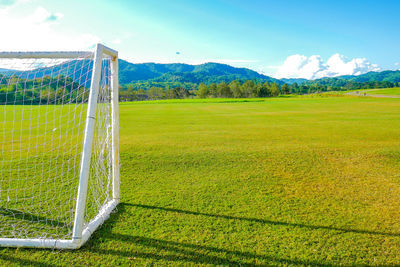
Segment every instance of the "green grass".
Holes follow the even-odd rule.
[[[371,89],[363,89],[346,91],[342,91],[326,92],[322,94],[335,94],[340,95],[352,93],[353,94],[360,94],[361,97],[364,93],[368,95],[372,95],[391,96],[400,96],[400,87],[394,87],[396,88],[391,88]]]
[[[398,87],[394,88],[390,88],[378,89],[360,90],[360,92],[364,92],[368,94],[375,95],[388,95],[399,96],[400,94],[400,88]]]
[[[294,97],[240,101],[208,100],[195,100],[122,103],[120,109],[121,203],[116,213],[98,230],[84,247],[76,251],[63,251],[5,248],[0,250],[0,265],[14,264],[43,266],[72,265],[245,265],[322,266],[351,265],[400,265],[400,103],[399,99],[340,97]]]

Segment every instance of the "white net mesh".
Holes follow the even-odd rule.
[[[87,111],[87,105],[93,65],[92,57],[83,56],[75,59],[0,59],[0,238],[36,238],[71,239],[74,219]],[[102,62],[101,82],[99,92],[89,179],[88,194],[85,216],[86,224],[90,221],[106,203],[112,199],[111,114],[110,59],[104,58]]]

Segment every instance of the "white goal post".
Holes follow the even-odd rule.
[[[98,43],[94,52],[81,51],[73,52],[0,52],[0,247],[31,247],[69,249],[76,249],[82,246],[96,229],[107,219],[120,201],[119,154],[118,67],[118,52]]]

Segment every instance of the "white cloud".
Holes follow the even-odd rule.
[[[335,54],[330,57],[326,63],[323,60],[320,55],[313,55],[309,57],[297,54],[288,57],[281,66],[278,67],[275,76],[277,78],[297,78],[316,79],[324,77],[332,77],[344,75],[359,75],[371,71],[379,71],[380,69],[378,65],[370,63],[366,58],[356,58],[349,60],[344,56],[339,54]]]
[[[59,24],[62,22],[63,14],[55,12],[51,12],[43,7],[32,7],[27,0],[17,0],[2,10],[0,6],[0,25],[2,25],[1,32],[2,36],[0,44],[0,51],[40,51],[47,50],[51,51],[58,50],[87,50],[93,48],[96,43],[100,42],[100,38],[92,34],[72,32],[67,34],[58,28]]]
[[[19,5],[24,4],[31,2],[33,0],[0,0],[0,15],[7,15],[9,10],[17,6],[21,6]]]
[[[30,20],[28,19],[32,20],[33,23],[48,23],[55,22],[61,19],[64,15],[61,13],[52,13],[42,7],[38,7],[34,12],[34,13],[26,19]]]
[[[16,1],[14,0],[0,0],[0,16],[5,16],[7,15],[9,10],[11,7],[12,6],[16,4]]]

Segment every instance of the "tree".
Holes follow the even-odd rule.
[[[255,85],[254,81],[250,80],[246,80],[242,85],[242,91],[245,97],[256,97],[257,95],[255,93]]]
[[[144,89],[140,89],[138,90],[136,95],[138,100],[146,100],[148,99],[148,95],[147,95],[145,90]]]
[[[282,94],[285,95],[289,94],[290,92],[290,91],[289,87],[286,83],[282,85],[281,90]]]
[[[173,98],[177,99],[181,99],[186,98],[190,95],[189,91],[185,88],[181,87],[177,87],[172,90],[172,92]]]
[[[206,98],[208,97],[210,92],[209,93],[209,89],[206,84],[202,83],[201,82],[198,88],[197,94],[199,97],[200,98]]]
[[[302,94],[306,94],[308,91],[308,86],[303,84],[299,87],[299,92]]]
[[[243,97],[243,93],[241,89],[241,85],[239,81],[235,80],[233,81],[229,84],[230,91],[231,91],[234,98],[239,98]]]
[[[150,88],[147,93],[150,99],[161,99],[165,98],[165,94],[162,88],[158,87],[154,87],[154,86]]]
[[[229,87],[226,83],[226,82],[223,81],[217,85],[217,95],[220,97],[232,97],[232,93]]]
[[[291,93],[298,93],[299,91],[299,87],[297,83],[296,82],[294,83],[290,86],[290,89]]]
[[[260,84],[260,88],[258,94],[259,97],[269,97],[270,95],[269,89],[269,85],[268,82],[264,82],[263,84]]]
[[[211,83],[209,86],[209,95],[213,97],[217,97],[217,87],[216,83]]]
[[[271,84],[270,88],[270,92],[271,96],[275,97],[279,95],[280,93],[279,86],[278,84],[274,82],[274,83]]]

